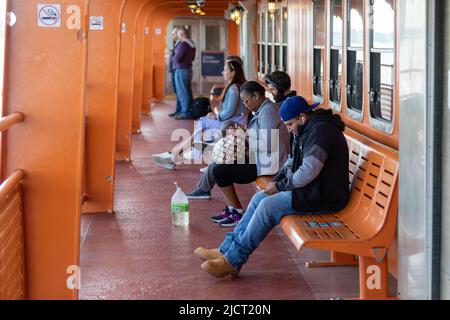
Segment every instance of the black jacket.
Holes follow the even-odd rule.
[[[291,139],[291,158],[286,165],[274,179],[279,191],[293,191],[293,208],[299,213],[323,214],[332,213],[342,210],[347,204],[349,200],[349,154],[347,142],[343,134],[345,126],[340,117],[329,110],[317,110],[307,124],[299,129],[299,134]],[[296,187],[299,183],[303,187]]]

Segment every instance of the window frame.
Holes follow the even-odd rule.
[[[397,85],[396,81],[397,67],[397,50],[396,37],[394,36],[394,49],[380,48],[374,48],[374,29],[370,27],[373,26],[374,12],[374,2],[377,0],[370,0],[368,3],[368,19],[369,27],[368,34],[369,39],[368,52],[369,59],[368,64],[368,86],[369,92],[367,93],[369,96],[368,102],[369,106],[368,108],[369,120],[371,127],[377,130],[390,135],[394,134],[394,127],[396,119],[395,115],[397,106],[395,96],[395,92]],[[392,53],[393,57],[393,68],[392,106],[391,110],[392,114],[391,121],[381,118],[372,116],[371,98],[372,88],[371,90],[373,77],[372,70],[372,53],[380,53],[380,61],[382,60],[381,53]],[[397,1],[393,0],[394,26],[393,34],[395,35],[397,27],[396,28],[397,22],[396,11]]]
[[[286,32],[288,29],[288,17],[284,20],[284,12],[288,10],[288,2],[285,0],[276,2],[277,10],[272,19],[268,10],[267,1],[259,4],[258,11],[258,56],[258,60],[260,64],[258,67],[258,75],[262,77],[267,74],[276,71],[287,71],[287,51],[288,47],[287,43],[287,39],[284,39],[284,27],[286,24]],[[286,51],[286,60],[283,55],[285,49]],[[275,61],[275,57],[278,57],[278,61]],[[269,40],[269,35],[271,36]]]
[[[312,12],[313,12],[312,23],[312,46],[313,50],[312,55],[312,95],[314,103],[324,103],[325,99],[325,94],[328,89],[328,85],[326,83],[326,79],[327,67],[326,63],[327,57],[327,41],[329,41],[328,31],[327,6],[327,0],[323,0],[324,2],[324,18],[325,26],[324,24],[325,37],[323,45],[316,45],[316,36],[317,32],[316,23],[317,19],[316,12],[317,0],[314,0]],[[322,89],[322,95],[316,95],[315,92],[314,86],[316,82],[315,79],[316,75],[315,70],[316,62],[315,58],[316,54],[316,50],[321,50],[321,59],[322,77],[321,81]]]
[[[362,4],[363,38],[362,47],[353,47],[351,40],[352,31],[351,26],[351,0],[346,0],[345,11],[346,24],[346,28],[347,32],[345,34],[346,39],[345,52],[345,95],[346,99],[345,100],[346,112],[349,117],[354,120],[363,123],[366,106],[365,99],[366,95],[365,93],[366,73],[365,66],[367,58],[366,57],[366,44],[365,40],[366,30],[366,1],[360,0]],[[356,53],[356,61],[358,56],[358,52],[362,53],[363,61],[362,88],[361,99],[362,104],[360,110],[350,107],[348,99],[349,92],[348,92],[350,84],[349,83],[349,51],[352,51]]]
[[[340,100],[341,101],[337,102],[331,99],[331,81],[333,81],[331,78],[333,65],[332,60],[332,50],[337,50],[334,44],[334,5],[336,0],[330,0],[329,3],[330,18],[329,21],[329,46],[328,59],[329,63],[328,67],[329,77],[328,92],[329,90],[328,98],[328,102],[330,107],[336,111],[340,113],[342,110],[343,97],[344,81],[344,71],[346,66],[344,64],[344,46],[345,30],[344,26],[346,21],[346,16],[344,8],[345,0],[341,0],[342,14],[342,35],[341,44],[339,49],[340,57],[340,63],[338,62],[338,74],[339,72],[339,64],[340,64],[341,70],[340,96]]]
[[[280,51],[281,70],[288,73],[288,21],[289,17],[288,12],[288,5],[287,1],[283,1],[281,4],[281,12],[280,16],[281,18],[280,35],[281,33],[280,45],[281,53]]]

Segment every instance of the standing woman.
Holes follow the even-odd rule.
[[[193,136],[173,148],[172,152],[168,152],[161,154],[153,155],[153,158],[157,164],[168,169],[174,169],[177,163],[181,162],[184,156],[189,159],[193,159],[201,157],[202,153],[193,148],[190,155],[183,155],[183,152],[190,149],[193,143],[200,143],[203,141],[212,141],[217,138],[216,134],[220,132],[220,128],[223,122],[231,120],[240,124],[245,125],[246,113],[246,109],[240,97],[240,88],[246,81],[242,65],[236,61],[227,61],[224,67],[223,77],[227,84],[221,97],[221,110],[216,110],[210,113],[205,117],[201,118],[197,123]]]

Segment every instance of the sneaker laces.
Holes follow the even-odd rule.
[[[242,217],[242,215],[241,214],[237,212],[233,212],[231,215],[231,219],[236,222],[240,221]]]
[[[225,219],[226,218],[231,217],[229,216],[233,214],[232,213],[229,209],[228,206],[227,206],[220,215],[220,217]]]

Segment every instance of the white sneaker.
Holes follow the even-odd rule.
[[[166,162],[162,161],[164,162],[159,161],[159,159],[155,159],[155,161],[156,165],[157,165],[166,169],[170,170],[174,170],[176,168],[176,164],[172,162]]]
[[[163,152],[165,153],[157,154],[152,155],[152,158],[156,160],[157,159],[164,161],[172,161],[172,154],[169,152]]]
[[[205,173],[208,167],[205,167],[200,169],[200,173]]]

